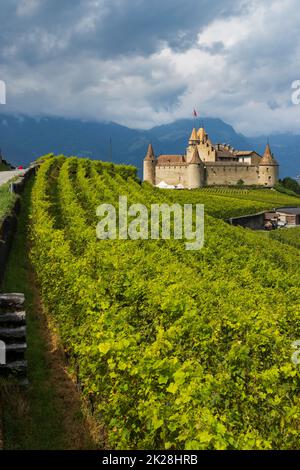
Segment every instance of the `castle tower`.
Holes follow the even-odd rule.
[[[152,144],[149,144],[146,156],[144,160],[143,171],[144,175],[144,181],[146,181],[152,184],[153,185],[155,185],[156,179],[156,160],[153,149]]]
[[[199,144],[199,139],[197,133],[197,131],[194,127],[191,134],[191,135],[189,139],[188,146],[186,150],[187,163],[188,161],[189,163],[193,155],[194,147]]]
[[[216,151],[207,133],[204,128],[205,127],[201,127],[198,131],[197,134],[199,142],[198,147],[199,156],[203,162],[215,162],[216,160]]]
[[[259,184],[268,187],[274,187],[278,181],[279,175],[279,166],[272,153],[268,142],[263,156],[259,163]]]
[[[204,186],[204,167],[203,163],[200,158],[197,146],[194,146],[192,157],[188,164],[187,177],[188,185],[188,189],[195,189]]]
[[[200,140],[200,143],[205,144],[207,140],[207,136],[208,137],[206,133],[204,128],[202,126],[198,131],[197,135],[199,140]]]
[[[193,128],[189,141],[189,144],[190,146],[195,145],[198,143],[199,139],[197,135],[197,132],[195,128]]]

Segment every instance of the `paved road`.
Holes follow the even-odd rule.
[[[23,175],[24,174],[24,170],[15,170],[11,171],[0,171],[0,186],[3,184],[7,183],[8,181],[17,176]]]

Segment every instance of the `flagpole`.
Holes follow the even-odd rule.
[[[113,158],[112,151],[112,137],[110,137],[109,141],[108,156],[108,161],[112,162],[112,156]]]
[[[196,109],[194,107],[193,115],[194,127],[196,130],[196,119],[198,116]]]

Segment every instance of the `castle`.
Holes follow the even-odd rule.
[[[144,160],[144,180],[156,186],[163,183],[184,188],[193,189],[205,186],[222,185],[260,185],[271,189],[278,182],[279,166],[273,155],[269,144],[267,144],[263,157],[254,151],[242,151],[234,149],[229,145],[223,144],[212,144],[203,126],[198,131],[194,128],[190,137],[188,146],[185,155],[161,155],[156,158],[151,144],[149,144],[147,154]]]

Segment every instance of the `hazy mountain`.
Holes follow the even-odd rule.
[[[135,164],[145,152],[149,138],[142,132],[124,127],[114,123],[100,123],[69,119],[50,117],[40,119],[22,116],[10,116],[0,115],[0,146],[4,154],[11,163],[26,165],[41,155],[52,152],[58,154],[85,156],[97,159],[109,160],[112,152],[114,161]]]
[[[105,160],[111,160],[117,163],[125,163],[137,166],[141,175],[142,163],[148,143],[152,142],[156,154],[165,153],[184,153],[191,130],[194,124],[193,120],[179,120],[170,124],[158,126],[148,131],[135,130],[113,123],[101,123],[54,117],[34,118],[26,116],[2,115],[0,117],[0,146],[5,157],[12,163],[16,165],[26,165],[41,155],[51,152],[61,154],[83,156]],[[216,143],[228,143],[236,148],[244,150],[253,149],[262,154],[267,141],[267,137],[248,138],[235,132],[234,128],[219,119],[207,118],[203,123],[212,141]],[[289,175],[294,177],[300,174],[300,160],[298,150],[300,146],[300,135],[282,134],[269,137],[274,153],[281,165],[281,176]],[[196,127],[200,126],[202,122],[196,121]]]
[[[203,122],[198,120],[194,121],[189,119],[179,120],[173,123],[159,126],[152,129],[148,132],[152,135],[159,141],[159,148],[157,153],[184,153],[187,145],[187,141],[191,133],[192,128],[194,125],[198,128],[203,125],[208,133],[212,141],[216,143],[229,143],[234,147],[244,149],[250,145],[244,136],[236,133],[232,126],[225,123],[220,119],[208,118]]]

